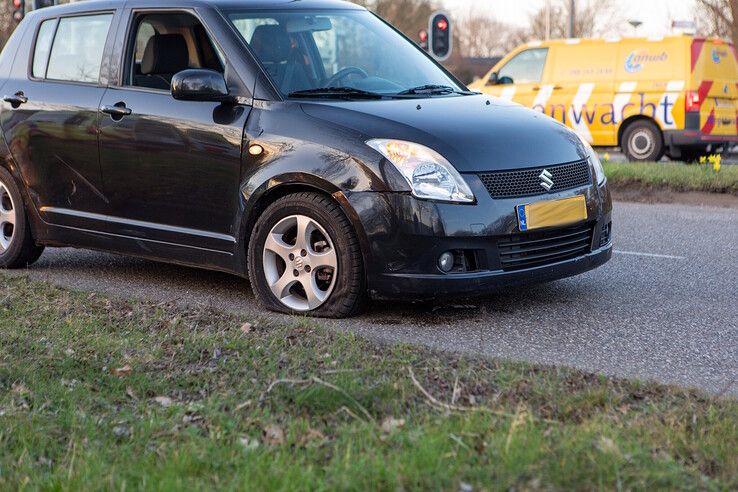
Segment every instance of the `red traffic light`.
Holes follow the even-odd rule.
[[[425,30],[421,30],[419,33],[419,38],[421,42],[426,42],[428,39],[428,32]]]
[[[430,17],[428,27],[428,37],[429,51],[436,60],[443,61],[449,58],[451,54],[453,42],[452,34],[453,30],[452,20],[448,14],[444,12],[436,12]]]
[[[23,0],[13,0],[13,5],[15,9],[20,9],[23,5]]]

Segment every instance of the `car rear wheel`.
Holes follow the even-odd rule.
[[[321,317],[336,318],[350,316],[358,311],[364,298],[363,264],[358,240],[352,226],[337,204],[325,195],[309,192],[304,192],[286,196],[271,204],[261,215],[254,228],[248,251],[249,276],[256,296],[263,305],[272,311]]]
[[[630,124],[626,129],[623,135],[622,147],[625,155],[629,160],[635,162],[658,161],[664,156],[665,150],[663,136],[657,125],[650,121],[646,120],[639,120]]]
[[[24,204],[20,191],[12,175],[4,168],[0,167],[0,268],[24,268],[35,262],[43,252],[44,247],[37,245],[33,239]]]

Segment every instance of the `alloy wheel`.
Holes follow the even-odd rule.
[[[11,196],[5,184],[0,181],[0,253],[4,253],[10,246],[12,242],[16,223],[16,210]]]
[[[315,219],[302,215],[292,215],[281,220],[272,228],[267,236],[263,250],[263,266],[267,283],[274,296],[285,306],[295,311],[307,312],[317,308],[327,301],[334,289],[337,277],[338,259],[334,244],[326,231]]]

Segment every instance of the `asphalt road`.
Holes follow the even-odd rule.
[[[410,342],[443,349],[548,364],[566,365],[618,376],[633,377],[702,388],[711,392],[738,396],[738,209],[617,203],[615,213],[616,254],[611,262],[597,270],[578,277],[529,288],[520,288],[484,301],[474,300],[443,306],[373,303],[365,314],[352,320],[324,322],[331,326],[381,340]],[[273,316],[258,309],[247,282],[228,275],[85,251],[49,249],[38,263],[26,272],[30,277],[78,289],[213,307],[263,318]]]

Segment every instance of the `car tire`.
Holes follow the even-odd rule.
[[[661,131],[656,124],[648,120],[639,120],[629,124],[623,135],[622,146],[623,152],[629,161],[635,162],[658,161],[665,155],[665,148],[663,136]]]
[[[359,243],[354,228],[338,205],[326,195],[312,192],[300,192],[280,198],[266,208],[254,225],[247,255],[249,276],[256,298],[268,309],[278,312],[328,318],[341,318],[350,316],[360,311],[365,295],[363,261]]]
[[[6,168],[0,167],[0,268],[10,269],[25,268],[34,263],[44,251],[44,247],[36,244],[32,234],[24,202],[19,188],[10,172]]]

